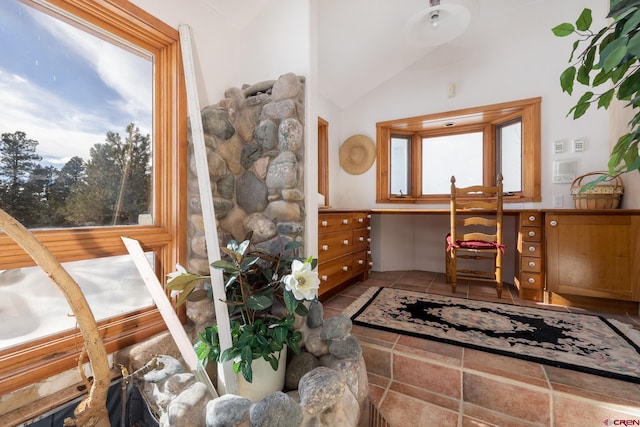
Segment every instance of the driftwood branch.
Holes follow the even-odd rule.
[[[93,371],[94,379],[87,397],[83,399],[74,411],[75,419],[65,419],[65,425],[74,425],[84,427],[111,427],[106,406],[106,399],[110,381],[110,373],[106,350],[90,307],[79,286],[43,244],[30,232],[12,216],[0,208],[0,228],[21,247],[42,269],[64,295],[75,316],[84,341],[84,345]]]

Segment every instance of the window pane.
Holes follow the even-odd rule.
[[[410,169],[410,137],[402,136],[392,136],[391,141],[391,160],[390,158],[391,171],[390,176],[391,194],[398,195],[406,195],[410,193],[409,183]]]
[[[39,266],[0,271],[0,286],[2,293],[0,300],[0,350],[18,344],[46,336],[76,327],[76,320],[71,315],[72,311],[63,295],[53,282],[47,277]],[[97,321],[124,314],[143,308],[152,306],[154,302],[129,255],[65,263],[64,267],[81,288]],[[153,266],[153,254],[148,252],[147,257]]]
[[[14,0],[2,0],[0,8],[0,102],[0,206],[29,228],[42,228],[138,224],[141,219],[148,222],[153,213],[151,209],[151,152],[153,72],[152,56],[122,41],[98,36],[95,27],[89,32]]]
[[[483,150],[483,134],[479,132],[438,137],[422,138],[422,163],[423,167],[422,176],[422,194],[450,194],[450,179],[453,174],[456,179],[456,185],[461,187],[482,184]]]
[[[498,165],[503,175],[503,186],[504,192],[522,192],[522,129],[521,122],[519,119],[517,122],[498,127],[498,155],[500,156]]]

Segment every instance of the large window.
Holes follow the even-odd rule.
[[[5,0],[0,7],[0,45],[4,53],[0,61],[0,108],[5,112],[0,120],[0,206],[27,226],[44,243],[80,285],[94,313],[109,353],[144,339],[166,328],[121,240],[121,235],[140,240],[161,282],[178,262],[184,262],[185,249],[184,202],[186,141],[186,112],[178,32],[124,0]],[[64,297],[17,244],[0,231],[0,286],[3,292],[0,315],[0,325],[0,395],[75,366],[83,343]]]
[[[540,98],[536,98],[482,107],[377,123],[377,203],[443,203],[449,201],[450,179],[453,174],[459,187],[478,184],[493,185],[499,173],[504,177],[505,202],[540,201]]]

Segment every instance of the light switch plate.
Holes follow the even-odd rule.
[[[554,155],[555,154],[559,154],[564,152],[564,149],[565,141],[561,140],[557,140],[559,141],[554,141],[553,148]]]
[[[574,139],[572,142],[572,151],[575,152],[584,152],[586,148],[585,145],[585,140],[583,139]]]

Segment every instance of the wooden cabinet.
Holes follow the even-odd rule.
[[[545,214],[545,231],[547,258],[546,270],[547,290],[552,293],[631,301],[640,301],[640,216],[619,211],[609,211],[551,212]]]
[[[517,276],[515,281],[519,291],[520,298],[537,301],[543,301],[545,285],[544,263],[543,214],[538,211],[524,211],[520,213],[518,225],[517,262],[518,264],[516,268]]]
[[[347,283],[367,279],[371,264],[370,243],[370,214],[366,211],[330,211],[319,213],[318,230],[319,234],[318,243],[318,271],[321,282],[318,296],[328,296],[338,291],[340,286]]]

